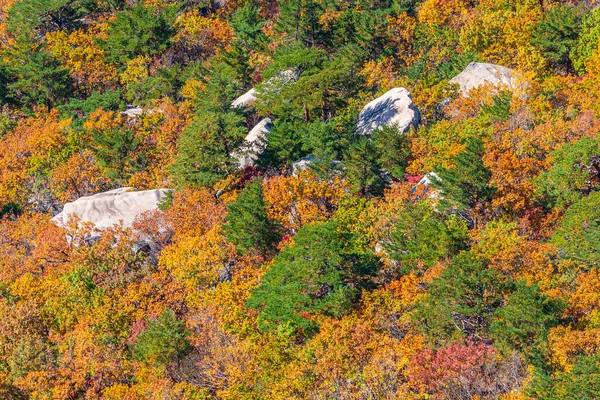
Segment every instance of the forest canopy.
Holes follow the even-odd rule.
[[[600,65],[600,7],[595,0],[0,0],[0,398],[9,400],[394,399],[596,399],[600,390]]]

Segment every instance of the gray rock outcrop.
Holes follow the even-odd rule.
[[[395,125],[398,129],[398,133],[402,134],[408,131],[412,125],[415,127],[420,123],[420,112],[413,103],[411,96],[407,89],[403,88],[394,88],[386,93],[382,96],[372,101],[365,106],[359,115],[357,129],[357,133],[361,135],[369,135],[374,131],[382,127]]]
[[[473,89],[486,84],[496,87],[512,90],[523,87],[523,83],[519,81],[520,75],[508,67],[486,63],[480,63],[472,62],[458,75],[451,79],[449,82],[459,85],[460,90],[463,95],[467,97],[469,92]]]
[[[263,118],[247,135],[243,144],[235,156],[238,160],[239,168],[242,169],[249,166],[253,166],[260,155],[263,153],[267,146],[268,135],[273,128],[273,124],[270,118]]]
[[[59,226],[66,226],[72,216],[78,217],[81,223],[88,222],[92,223],[96,229],[100,231],[114,226],[122,222],[124,227],[131,227],[136,217],[143,213],[148,211],[157,210],[158,206],[173,189],[160,189],[140,191],[135,191],[131,188],[121,188],[89,196],[80,198],[75,201],[65,204],[62,212],[51,219]]]

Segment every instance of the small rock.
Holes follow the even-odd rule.
[[[143,109],[139,107],[131,105],[127,105],[127,106],[126,110],[122,112],[122,114],[130,118],[134,118],[138,117],[145,112],[144,111]]]
[[[297,71],[291,69],[289,70],[281,71],[265,82],[262,86],[262,91],[264,92],[280,90],[285,85],[296,82],[299,78],[299,75]],[[232,102],[232,107],[241,107],[245,108],[250,107],[258,100],[257,96],[261,93],[255,88],[253,88],[239,97]]]

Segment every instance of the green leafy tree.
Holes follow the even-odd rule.
[[[263,190],[260,177],[255,179],[248,183],[242,192],[238,195],[234,201],[228,204],[227,222],[224,228],[227,237],[236,247],[237,252],[242,255],[248,253],[257,252],[265,256],[272,253],[281,237],[276,224],[268,218],[266,211],[266,204],[263,195]]]
[[[107,32],[107,39],[99,41],[107,55],[107,59],[124,65],[127,61],[139,56],[155,56],[170,46],[172,36],[176,33],[173,25],[176,9],[173,5],[160,10],[147,6],[142,2],[138,2],[135,6],[118,13],[115,20],[111,24]]]
[[[477,139],[473,139],[466,144],[465,150],[457,155],[454,160],[455,167],[448,169],[440,169],[432,179],[433,186],[440,191],[441,197],[440,203],[444,206],[449,207],[455,207],[459,210],[470,210],[482,208],[488,202],[492,199],[495,189],[489,185],[491,174],[490,170],[484,165],[482,158],[484,151],[483,143]]]
[[[311,0],[284,0],[280,2],[280,14],[277,20],[277,27],[281,32],[285,32],[296,41],[300,41],[310,47],[316,46],[324,41],[323,34],[324,33],[319,24],[319,20],[323,12],[322,2]]]
[[[252,292],[252,297],[247,301],[248,306],[259,310],[259,325],[262,331],[277,329],[282,333],[295,334],[299,337],[309,336],[319,330],[315,318],[317,314],[339,317],[349,312],[359,297],[361,288],[368,287],[369,277],[376,272],[378,264],[372,256],[348,251],[352,236],[339,232],[336,221],[307,225],[300,229],[294,239],[294,244],[286,248],[275,258],[262,279],[260,286]]]
[[[247,88],[251,85],[254,72],[254,68],[251,66],[250,59],[251,53],[247,49],[252,49],[256,51],[262,50],[267,45],[268,41],[266,36],[262,30],[265,20],[260,17],[260,9],[255,5],[253,1],[248,1],[245,5],[237,10],[231,17],[230,25],[235,33],[235,41],[231,44],[231,48],[227,53],[225,60],[236,71],[236,76],[241,82],[243,87]]]
[[[86,15],[96,11],[108,11],[108,6],[99,1],[91,0],[24,0],[16,2],[9,10],[8,23],[8,31],[21,39],[43,39],[44,35],[48,32],[59,30],[73,30],[79,28],[84,20]],[[113,7],[125,2],[120,1],[111,1]]]
[[[112,128],[104,130],[96,130],[92,131],[93,143],[90,145],[98,163],[105,170],[107,175],[112,179],[118,182],[123,182],[133,173],[138,171],[144,167],[144,157],[136,151],[141,142],[134,131],[125,127],[120,128]]]
[[[153,365],[165,365],[173,361],[177,360],[189,350],[190,345],[187,339],[188,333],[183,322],[178,320],[172,310],[166,309],[157,319],[149,321],[147,327],[136,339],[132,352],[135,359]]]
[[[366,137],[360,137],[356,142],[351,145],[344,159],[345,171],[346,175],[352,186],[353,191],[364,196],[378,196],[382,195],[385,188],[389,183],[389,177],[383,169],[380,163],[378,149],[371,139]]]
[[[600,354],[586,356],[581,356],[577,358],[573,366],[569,371],[552,374],[545,371],[536,371],[533,382],[527,389],[527,394],[536,399],[553,400],[568,400],[572,399],[591,400],[597,399],[600,392]]]
[[[551,154],[552,165],[549,170],[539,175],[535,181],[538,186],[538,193],[549,207],[556,207],[564,209],[592,191],[600,189],[600,172],[594,166],[595,159],[600,155],[600,138],[584,137],[576,141],[564,145]]]
[[[570,58],[572,61],[575,69],[578,74],[581,75],[585,74],[586,70],[585,63],[590,56],[598,49],[598,44],[600,40],[600,7],[595,7],[582,17],[581,30],[575,45],[571,50]]]
[[[73,94],[73,84],[68,70],[48,53],[44,49],[42,45],[37,45],[28,40],[21,40],[9,50],[8,57],[11,61],[7,69],[12,81],[7,87],[9,92],[8,97],[26,107],[43,106],[51,108],[62,103]]]

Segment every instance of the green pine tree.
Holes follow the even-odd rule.
[[[243,109],[231,107],[231,102],[235,95],[235,83],[232,79],[232,74],[230,70],[222,69],[209,74],[208,89],[199,96],[197,107],[196,116],[192,123],[185,129],[178,142],[178,153],[172,169],[175,180],[179,185],[210,186],[238,169],[239,163],[235,155],[245,138],[247,131],[243,124],[245,119]]]
[[[263,277],[260,286],[253,291],[247,305],[260,311],[258,320],[260,329],[266,331],[277,329],[281,333],[295,335],[300,339],[313,334],[319,329],[314,317],[317,314],[339,317],[348,313],[359,298],[362,288],[368,288],[369,277],[377,271],[378,264],[374,257],[349,251],[352,237],[347,234],[339,232],[336,221],[307,225],[300,229],[294,239],[294,245],[286,248],[276,257]]]
[[[190,347],[190,345],[187,339],[188,333],[183,322],[177,319],[173,311],[167,308],[156,320],[151,320],[144,331],[136,338],[132,352],[135,359],[149,364],[158,366],[167,364],[178,359],[186,353]]]
[[[238,253],[242,255],[249,253],[259,253],[266,257],[274,252],[276,246],[281,237],[277,224],[269,219],[266,212],[266,203],[263,196],[263,190],[260,178],[256,178],[247,184],[244,190],[236,197],[235,201],[228,204],[227,222],[224,227],[225,233],[230,242],[234,244]]]

